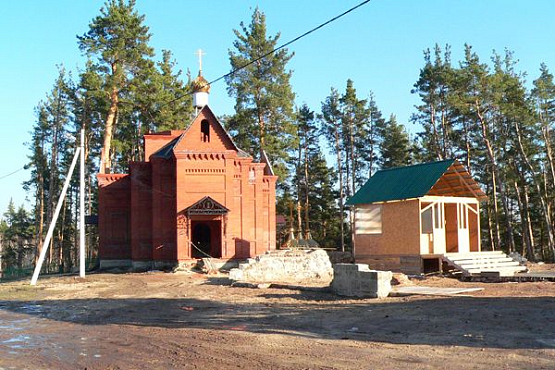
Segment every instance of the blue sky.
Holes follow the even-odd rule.
[[[489,60],[493,49],[502,52],[506,48],[515,52],[519,70],[528,72],[529,83],[538,76],[539,63],[544,62],[555,72],[555,1],[415,0],[374,0],[361,8],[290,46],[295,55],[288,65],[293,71],[292,83],[299,105],[306,102],[316,112],[332,86],[342,91],[348,78],[353,79],[359,96],[366,97],[372,90],[380,109],[387,116],[392,113],[414,133],[419,129],[408,122],[418,101],[410,91],[423,64],[422,50],[449,43],[452,47],[452,59],[456,62],[462,58],[464,43],[469,43],[483,60]],[[103,1],[40,0],[21,0],[0,2],[0,159],[0,177],[17,170],[27,163],[28,149],[24,146],[35,119],[34,108],[51,89],[57,74],[56,64],[63,64],[67,69],[75,71],[84,66],[84,59],[77,47],[76,36],[86,32],[90,20],[98,14]],[[269,34],[281,33],[281,42],[285,42],[357,4],[360,0],[203,1],[157,0],[137,0],[137,9],[144,14],[152,35],[151,43],[160,57],[162,48],[172,50],[180,69],[196,72],[198,64],[194,52],[199,48],[204,49],[203,70],[207,79],[211,80],[229,72],[228,50],[235,38],[231,29],[237,29],[241,21],[248,23],[254,7],[258,5],[266,15]],[[20,184],[29,177],[28,171],[23,170],[0,180],[0,214],[5,211],[11,197],[17,205],[24,204],[26,195]],[[221,81],[211,88],[210,103],[217,115],[233,113],[233,100],[227,96],[225,83]]]

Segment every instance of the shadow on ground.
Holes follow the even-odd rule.
[[[47,300],[37,301],[0,301],[1,322],[6,323],[10,312],[65,322],[87,325],[104,325],[108,324],[171,328],[188,328],[243,331],[257,333],[273,333],[329,339],[348,339],[399,344],[417,344],[437,346],[449,346],[454,345],[471,347],[528,349],[555,348],[555,298],[473,298],[465,297],[422,299],[344,300],[333,295],[319,292],[306,292],[279,294],[262,291],[255,303],[223,303],[219,301],[192,298],[102,299]]]

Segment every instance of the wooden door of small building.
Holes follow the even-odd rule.
[[[421,246],[421,254],[444,254],[446,251],[446,246],[445,223],[444,215],[445,211],[443,202],[437,201],[431,202],[422,202],[420,207],[421,223],[421,234],[420,238]]]
[[[445,254],[446,250],[445,219],[444,216],[445,211],[443,202],[436,202],[432,208],[433,214],[433,248],[434,254]]]

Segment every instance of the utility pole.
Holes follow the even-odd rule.
[[[64,199],[66,195],[73,172],[77,163],[77,159],[81,156],[80,167],[80,217],[79,221],[80,241],[80,277],[85,277],[85,237],[84,214],[84,131],[82,128],[80,137],[81,141],[79,147],[77,148],[60,195],[54,214],[45,239],[43,243],[43,247],[36,265],[34,271],[31,281],[31,285],[36,285],[41,268],[52,238],[53,233]]]
[[[79,228],[80,236],[79,240],[80,248],[80,277],[83,278],[85,277],[85,147],[84,149],[85,131],[83,126],[80,133],[80,195]]]

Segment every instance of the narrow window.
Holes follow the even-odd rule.
[[[208,121],[207,120],[203,120],[202,122],[201,120],[201,141],[204,142],[210,142],[210,126]]]
[[[422,233],[425,234],[431,234],[433,233],[433,229],[432,220],[433,219],[432,212],[432,207],[430,207],[421,213]]]
[[[445,228],[444,227],[443,212],[443,207],[442,203],[436,203],[434,207],[434,228],[441,229]]]

